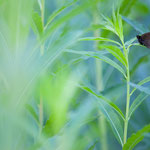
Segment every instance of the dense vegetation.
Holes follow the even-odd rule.
[[[150,50],[138,43],[136,35],[142,34],[149,31],[150,7],[150,1],[134,0],[0,0],[0,150],[122,150],[150,150],[150,120],[149,115],[150,104],[149,99],[150,91],[149,87],[150,77]]]

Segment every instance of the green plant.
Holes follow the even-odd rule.
[[[140,128],[149,122],[149,116],[148,112],[149,108],[148,101],[143,101],[149,97],[150,91],[148,87],[143,87],[143,84],[148,84],[150,78],[147,74],[149,73],[149,55],[148,51],[135,42],[135,38],[131,39],[129,38],[137,36],[130,33],[133,28],[140,33],[148,32],[148,28],[144,27],[137,21],[133,21],[138,17],[149,16],[149,10],[145,1],[127,0],[114,0],[113,4],[117,9],[120,5],[120,13],[113,11],[111,18],[105,16],[111,12],[112,0],[12,0],[0,0],[0,149],[3,150],[93,150],[125,149],[124,150],[137,148],[150,149],[148,143],[150,127],[147,125],[141,129]],[[140,74],[141,70],[148,77],[138,83],[139,79],[144,76]],[[122,19],[133,27],[122,25]],[[147,144],[142,148],[142,139]],[[110,131],[112,129],[114,136]],[[135,58],[135,51],[137,57]]]
[[[128,128],[129,121],[132,114],[144,100],[148,97],[149,92],[150,91],[138,86],[150,81],[148,76],[147,78],[146,78],[137,85],[131,83],[130,78],[129,54],[131,46],[138,45],[140,44],[133,42],[136,40],[135,38],[130,40],[126,42],[124,40],[123,30],[122,19],[121,15],[118,12],[116,13],[113,11],[112,19],[104,16],[103,15],[104,21],[101,25],[96,25],[98,28],[98,26],[103,29],[108,30],[114,33],[120,40],[120,42],[108,38],[98,37],[91,37],[81,38],[80,41],[104,41],[108,43],[106,44],[99,44],[99,48],[101,49],[105,49],[106,50],[115,57],[118,61],[118,63],[108,57],[103,51],[95,52],[87,52],[86,56],[91,57],[102,60],[115,68],[122,73],[123,76],[126,81],[126,106],[125,117],[124,115],[120,109],[112,102],[103,96],[98,94],[92,90],[92,89],[87,86],[81,86],[81,88],[93,95],[94,95],[97,100],[97,102],[99,105],[100,110],[104,113],[107,119],[110,123],[119,142],[124,150],[131,149],[139,142],[143,139],[144,135],[145,132],[149,132],[149,125],[145,127],[134,136],[133,136],[127,140],[127,136]],[[135,90],[137,88],[143,92],[135,99],[130,108],[130,98]],[[120,120],[124,122],[124,128],[119,120],[119,118],[119,117],[122,119]],[[112,110],[114,110],[119,116],[116,116]],[[133,86],[135,87],[131,92],[131,87],[129,86]],[[81,51],[77,53],[79,54],[83,53]],[[139,138],[138,142],[136,139],[138,139]],[[142,136],[141,138],[139,137]]]

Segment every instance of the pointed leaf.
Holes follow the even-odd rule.
[[[52,13],[52,14],[47,21],[46,25],[45,26],[45,30],[53,20],[66,9],[75,3],[77,0],[74,0],[74,1],[70,3],[65,6],[63,6],[57,10]]]
[[[107,63],[118,70],[119,71],[124,75],[125,78],[126,76],[124,69],[114,61],[109,58],[103,54],[107,54],[107,52],[103,51],[98,52],[90,51],[80,51],[70,50],[66,50],[66,52],[69,52],[77,54],[82,54],[88,56],[86,57],[91,57],[102,60],[103,61]]]
[[[115,59],[118,59],[125,67],[127,64],[126,60],[123,54],[119,48],[115,46],[111,45],[100,45],[100,48],[103,48],[107,50],[115,57],[117,58]]]
[[[140,93],[142,94],[139,94],[137,98],[135,99],[130,107],[129,114],[129,120],[132,114],[140,105],[141,103],[142,105],[142,103],[148,96],[148,95],[144,93]]]
[[[136,84],[130,82],[129,84],[133,87],[134,87],[142,92],[146,93],[146,94],[150,95],[150,89]]]
[[[114,104],[108,100],[104,97],[100,95],[98,95],[89,88],[84,86],[82,86],[80,87],[96,97],[97,99],[98,104],[99,104],[98,106],[105,116],[109,122],[112,127],[114,133],[117,139],[122,146],[123,146],[123,128],[120,121],[118,117],[114,111],[115,110],[120,116],[124,118],[124,117],[120,109]]]
[[[26,108],[30,113],[33,117],[39,126],[40,122],[39,124],[39,119],[37,114],[32,106],[28,104],[26,104]]]
[[[78,40],[81,41],[101,41],[110,42],[116,44],[121,47],[123,46],[118,42],[107,38],[99,37],[85,37],[87,38],[82,38]]]
[[[31,26],[35,34],[37,34],[39,36],[42,34],[43,30],[42,20],[40,15],[36,12],[33,12],[32,17],[32,21]]]
[[[69,20],[70,20],[74,17],[82,12],[89,7],[90,7],[90,4],[88,3],[83,3],[83,4],[77,7],[76,7],[68,12],[67,14],[57,19],[56,21],[52,22],[50,26],[48,26],[50,27],[46,29],[44,34],[43,34],[41,42],[43,43],[53,32],[63,24]]]
[[[142,141],[145,135],[146,134],[150,132],[150,125],[145,126],[143,129],[142,129],[138,131],[138,132],[134,134],[129,138],[128,139],[126,143],[123,147],[123,150],[132,150],[138,143]]]
[[[125,118],[122,112],[118,107],[117,105],[116,105],[111,101],[105,97],[101,95],[96,94],[93,90],[86,86],[81,86],[82,89],[95,96],[98,98],[101,98],[99,99],[103,100],[115,110],[120,116],[124,121],[125,119]]]
[[[147,77],[138,83],[137,85],[142,85],[148,82],[150,82],[150,76],[148,77]],[[136,86],[131,92],[130,96],[131,95],[132,95],[136,89]]]

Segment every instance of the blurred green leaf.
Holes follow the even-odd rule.
[[[150,95],[150,89],[136,84],[130,82],[129,84],[133,87],[134,87],[142,92],[146,93],[146,94]]]
[[[110,52],[104,51],[91,51],[83,50],[85,51],[79,50],[67,49],[63,51],[66,52],[76,54],[83,55],[87,56],[100,54],[101,55],[107,54]]]
[[[138,95],[139,96],[135,98],[137,99],[135,99],[130,107],[129,114],[129,120],[135,110],[137,109],[148,96],[148,95],[142,92],[142,93]]]
[[[148,82],[150,82],[150,76],[148,77],[147,77],[141,81],[137,84],[137,86],[139,89],[141,84],[142,85]],[[136,89],[136,87],[131,91],[130,95],[132,95]],[[141,88],[142,88],[142,87],[141,86]]]
[[[99,37],[88,37],[84,38],[80,38],[79,41],[101,41],[110,42],[118,45],[118,46],[122,47],[122,45],[118,42],[107,38]]]
[[[124,121],[125,118],[122,112],[117,106],[118,105],[116,105],[105,97],[101,95],[96,94],[93,90],[88,87],[84,86],[81,86],[82,90],[83,89],[89,93],[93,95],[102,100],[103,100],[115,110],[120,116]]]
[[[64,71],[63,70],[63,74],[58,72],[54,77],[52,76],[46,77],[45,75],[42,79],[40,83],[40,92],[48,108],[48,114],[50,114],[50,115],[43,128],[42,131],[44,134],[44,135],[49,137],[53,136],[59,132],[62,127],[63,127],[67,120],[67,116],[68,106],[76,89],[74,82],[76,83],[78,79],[76,79],[72,76],[74,75],[69,75],[68,72]]]
[[[124,143],[123,150],[132,150],[138,143],[142,141],[145,135],[150,132],[150,125],[145,126],[143,129],[140,130],[136,133],[131,135],[131,137],[129,137],[126,143],[125,145]]]
[[[124,69],[114,61],[112,60],[108,57],[102,54],[105,54],[106,52],[105,53],[102,51],[98,52],[86,51],[76,51],[68,50],[67,52],[75,53],[78,54],[82,54],[88,57],[92,57],[98,59],[99,59],[107,63],[118,70],[119,71],[124,75],[125,78],[126,76]]]
[[[67,14],[57,19],[56,21],[52,22],[50,26],[48,26],[50,27],[46,29],[42,37],[41,42],[43,43],[52,33],[53,31],[54,33],[55,29],[59,28],[62,24],[66,22],[81,13],[86,9],[90,7],[90,3],[91,4],[93,3],[84,2],[83,4],[76,7],[72,9],[68,12],[67,13]]]
[[[134,29],[142,34],[146,32],[149,32],[149,29],[143,25],[136,21],[131,20],[127,18],[124,16],[122,16],[122,19],[134,28]]]
[[[87,149],[90,150],[94,150],[95,147],[98,141],[96,141]]]
[[[135,9],[139,11],[141,15],[141,16],[149,13],[149,8],[147,4],[145,3],[142,2],[144,1],[137,1],[135,4]]]
[[[121,4],[120,10],[120,14],[126,15],[130,14],[130,12],[132,8],[133,6],[134,8],[134,6],[137,1],[138,0],[123,0]]]
[[[46,25],[45,25],[44,29],[46,29],[53,20],[66,9],[74,4],[76,4],[74,3],[78,0],[74,0],[74,1],[70,3],[65,6],[63,6],[57,10],[52,13],[47,21]]]
[[[110,124],[112,127],[114,133],[117,139],[122,146],[123,144],[123,139],[122,141],[123,135],[123,131],[122,126],[120,122],[118,116],[112,111],[114,110],[119,114],[122,119],[124,119],[124,116],[120,109],[112,102],[110,101],[106,98],[100,95],[98,95],[89,88],[84,86],[81,86],[81,88],[85,90],[91,94],[95,96],[96,96],[97,100],[97,101],[99,105],[100,110],[104,113],[105,117],[107,118],[110,123]],[[99,101],[100,100],[102,101]]]
[[[41,16],[37,13],[39,12],[33,12],[32,15],[32,19],[31,26],[35,34],[40,37],[43,32],[43,28]]]
[[[97,102],[100,104],[98,106],[99,108],[105,116],[112,128],[112,130],[116,138],[121,145],[122,147],[123,145],[123,126],[120,120],[116,114],[105,101],[103,101],[99,102],[101,101]]]
[[[30,113],[33,117],[39,126],[39,118],[37,114],[32,106],[28,104],[26,104],[26,108]]]

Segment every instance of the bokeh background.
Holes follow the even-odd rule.
[[[96,102],[94,97],[82,89],[79,85],[83,84],[104,95],[116,104],[125,114],[126,96],[126,84],[123,77],[119,72],[109,65],[99,60],[75,53],[82,50],[82,54],[88,51],[100,51],[99,46],[102,42],[92,41],[78,41],[82,37],[108,37],[113,39],[119,41],[117,37],[108,31],[97,28],[93,26],[102,22],[102,15],[107,16],[111,18],[112,10],[120,9],[120,14],[124,19],[123,24],[125,41],[129,40],[139,34],[149,31],[150,27],[150,0],[52,0],[0,0],[0,149],[3,150],[111,150],[120,150],[121,147],[115,136],[109,123],[105,118],[99,108],[99,106]],[[150,51],[146,48],[137,46],[131,48],[129,56],[131,79],[132,83],[136,83],[150,75]],[[150,120],[150,103],[148,97],[136,111],[130,120],[129,125],[128,136],[140,129],[145,125],[149,124]],[[135,149],[138,150],[150,150],[150,137],[148,134],[144,139]],[[132,97],[131,102],[140,93],[137,90]],[[140,28],[141,32],[135,29]],[[149,86],[148,82],[145,86]]]

